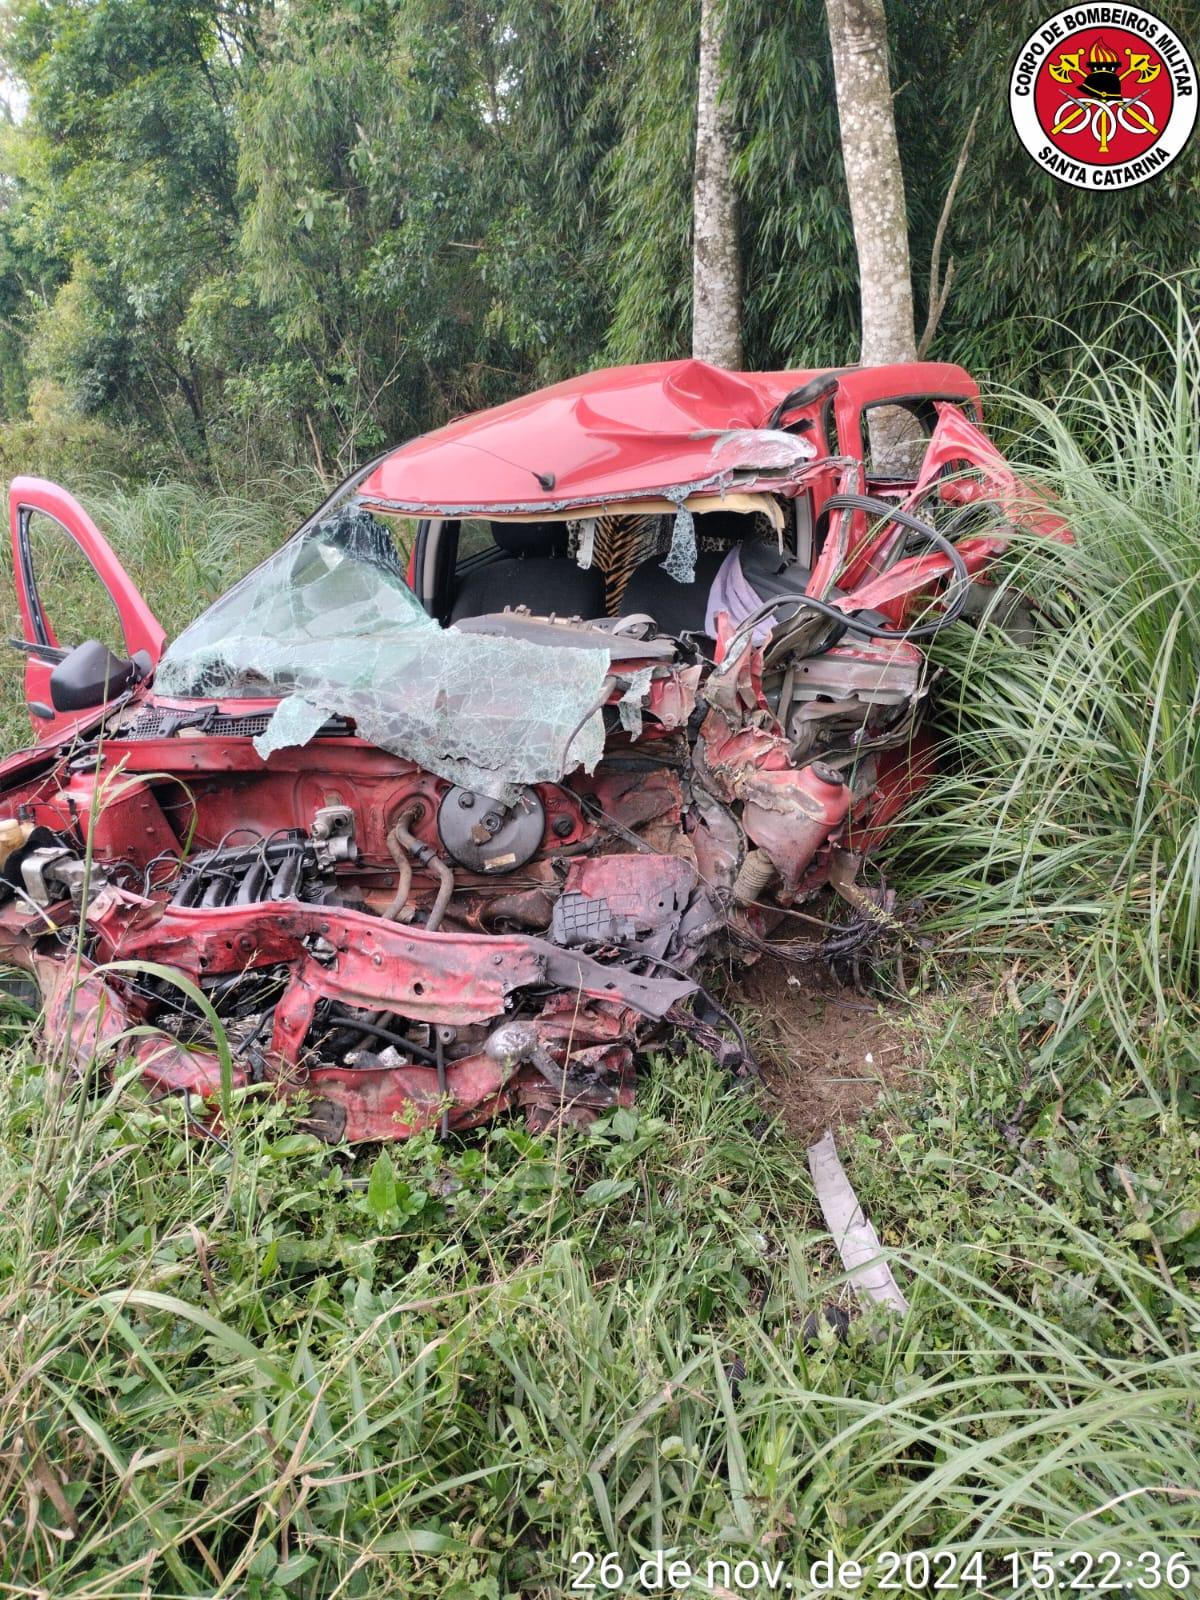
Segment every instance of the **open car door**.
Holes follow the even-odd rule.
[[[33,477],[17,477],[11,482],[9,496],[14,575],[22,625],[22,637],[9,642],[26,657],[24,694],[39,739],[52,738],[115,699],[125,688],[154,669],[165,645],[165,633],[97,526],[70,493],[51,482]],[[77,671],[60,674],[52,686],[52,675],[74,651]],[[89,652],[77,651],[85,643],[94,646]]]

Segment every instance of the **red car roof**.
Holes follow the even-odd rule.
[[[821,369],[739,374],[692,359],[598,370],[465,417],[401,446],[376,467],[359,490],[364,500],[416,512],[485,509],[531,512],[635,497],[712,482],[722,469],[746,470],[760,465],[761,441],[728,440],[724,435],[762,430],[778,401],[822,374]],[[942,364],[918,363],[903,366],[839,370],[841,390],[861,404],[891,396],[929,394],[975,398],[978,389],[963,369]]]

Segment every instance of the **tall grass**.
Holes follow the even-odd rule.
[[[614,1553],[626,1575],[660,1549],[692,1563],[708,1593],[708,1560],[778,1562],[804,1593],[810,1563],[828,1550],[869,1562],[886,1549],[982,1551],[989,1569],[1014,1550],[1182,1551],[1200,1571],[1200,1524],[1188,1499],[1200,1477],[1194,1410],[1200,1398],[1199,1303],[1013,1184],[1010,1237],[980,1236],[896,1258],[913,1303],[903,1323],[854,1326],[848,1345],[805,1337],[804,1316],[839,1287],[794,1151],[755,1128],[756,1105],[699,1062],[659,1066],[637,1112],[619,1112],[589,1135],[537,1140],[503,1127],[474,1147],[415,1140],[357,1168],[332,1158],[268,1106],[227,1130],[238,1159],[185,1135],[181,1109],[147,1112],[124,1083],[85,1103],[16,1048],[0,1080],[0,1580],[17,1596],[284,1596],[555,1597],[567,1591],[575,1552]],[[1055,1236],[1067,1265],[1030,1268]],[[937,1181],[969,1189],[980,1175],[947,1169]]]
[[[296,527],[321,499],[323,491],[315,475],[294,471],[271,480],[243,485],[236,494],[218,493],[181,482],[101,486],[82,492],[80,498],[113,544],[132,578],[142,589],[171,637]]]
[[[1200,970],[1200,382],[1200,327],[1181,297],[1177,321],[1166,328],[1132,311],[1115,329],[1111,347],[1081,350],[1072,381],[1054,406],[1008,398],[1025,416],[1025,433],[1009,447],[1032,478],[1055,495],[1077,541],[1066,549],[1033,539],[1017,542],[1001,586],[1035,597],[1044,624],[1033,647],[1015,647],[997,627],[949,631],[939,639],[940,715],[945,742],[942,774],[898,832],[895,855],[912,888],[935,901],[934,924],[961,946],[1049,959],[1049,978],[1067,1000],[1066,1027],[1091,1008],[1132,1060],[1155,1059],[1166,1087],[1178,1082],[1181,1059],[1190,1071]]]

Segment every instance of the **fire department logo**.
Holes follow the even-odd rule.
[[[1081,5],[1059,12],[1031,34],[1019,51],[1010,82],[1010,106],[1016,131],[1033,161],[1060,180],[1080,188],[1107,192],[1136,186],[1159,174],[1179,155],[1193,130],[1197,113],[1197,73],[1192,58],[1176,33],[1148,11],[1122,5]]]

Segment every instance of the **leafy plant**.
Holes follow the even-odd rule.
[[[0,1570],[9,1585],[65,1595],[179,1594],[548,1596],[562,1591],[575,1551],[616,1552],[627,1571],[662,1549],[693,1562],[757,1553],[800,1573],[827,1548],[866,1560],[884,1549],[1054,1547],[1200,1550],[1168,1486],[1195,1482],[1196,1361],[1184,1330],[1200,1330],[1195,1298],[1018,1182],[993,1188],[1011,1224],[1000,1236],[973,1217],[895,1255],[914,1307],[902,1324],[855,1323],[847,1345],[805,1333],[806,1315],[839,1290],[839,1276],[813,1224],[807,1181],[778,1132],[759,1133],[756,1102],[699,1061],[657,1064],[638,1111],[618,1110],[587,1133],[535,1138],[506,1126],[465,1147],[426,1136],[355,1163],[337,1158],[263,1101],[225,1126],[228,1151],[197,1138],[178,1103],[145,1108],[128,1073],[96,1094],[51,1075],[18,1045],[0,1081],[0,1303],[6,1335],[0,1386]],[[943,1157],[935,1188],[967,1195],[986,1177],[963,1150]],[[882,1222],[896,1204],[894,1170],[874,1191],[869,1146],[857,1160]],[[1032,1300],[1022,1285],[1028,1260],[1040,1260]]]
[[[1151,1098],[1194,1096],[1198,1063],[1195,1046],[1200,974],[1200,539],[1200,333],[1180,287],[1176,322],[1165,326],[1138,308],[1116,317],[1111,343],[1081,348],[1072,382],[1056,405],[1008,397],[1027,426],[1017,448],[1074,533],[1073,545],[1020,540],[997,592],[996,606],[1013,593],[1034,596],[1040,619],[1034,643],[1016,643],[998,626],[983,627],[964,645],[961,630],[939,640],[941,727],[948,746],[944,771],[896,834],[895,851],[914,889],[938,901],[933,923],[953,949],[1002,951],[1009,958],[1056,952],[1043,976],[1060,1007],[1042,1054],[1047,1061],[1082,1027],[1096,1025],[1142,1074]],[[1158,345],[1149,362],[1134,362],[1125,351]]]

